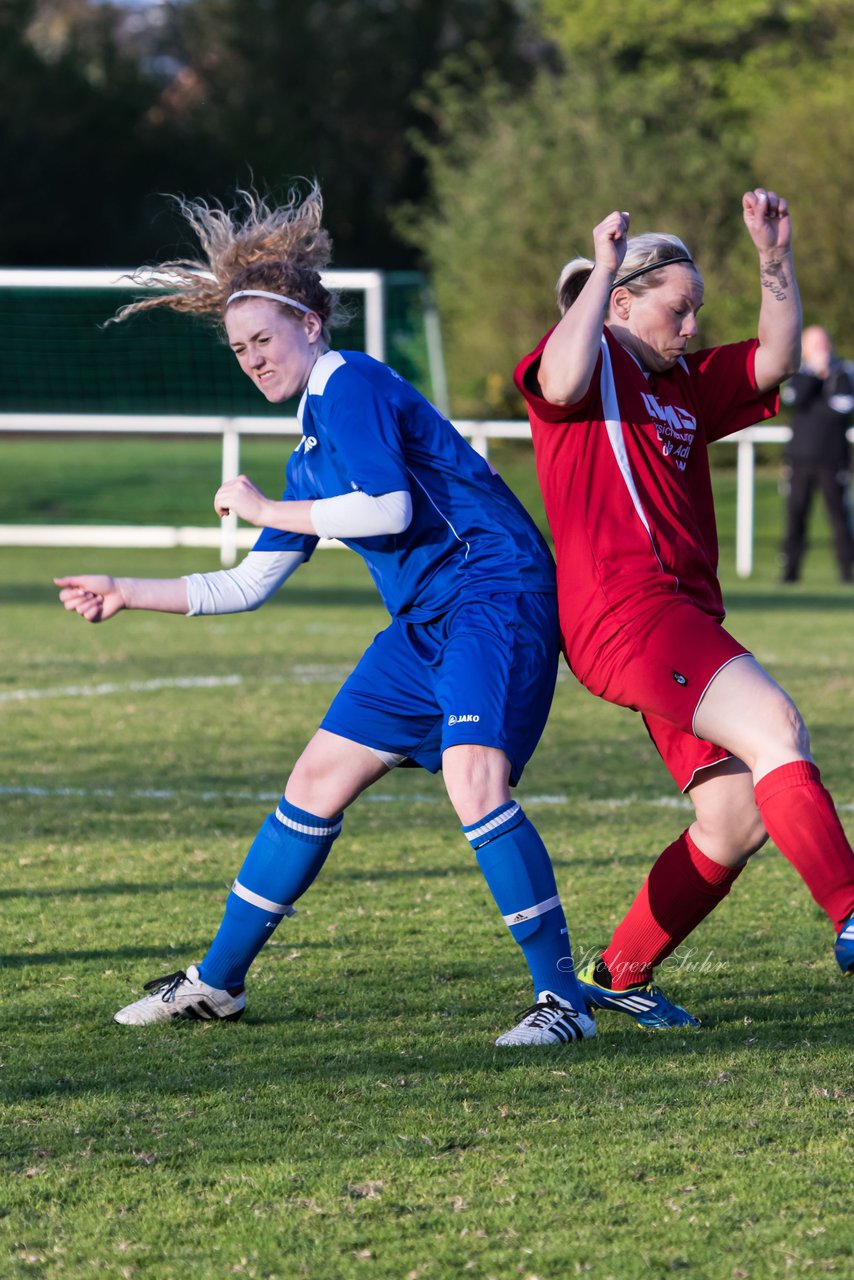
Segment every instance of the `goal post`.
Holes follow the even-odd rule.
[[[272,406],[249,383],[224,347],[216,326],[165,310],[139,313],[129,324],[103,326],[119,307],[146,293],[145,274],[128,269],[6,269],[0,269],[0,324],[5,332],[0,347],[0,439],[31,432],[42,438],[98,435],[108,447],[121,447],[122,436],[153,434],[205,435],[222,438],[222,476],[227,479],[238,472],[240,435],[297,435],[296,401]],[[377,270],[331,270],[320,273],[324,285],[342,295],[350,319],[336,330],[336,345],[364,350],[378,360],[395,362],[398,347],[404,372],[429,394],[427,362],[418,369],[416,348],[426,347],[412,303],[414,272],[403,283]],[[75,538],[97,546],[144,545],[147,534],[128,525],[63,525],[47,517],[42,525],[0,525],[0,545],[75,545]],[[255,530],[239,530],[229,517],[220,528],[166,530],[150,526],[155,545],[221,545],[223,560],[233,561],[237,547],[254,538]],[[387,318],[387,298],[390,293],[398,300],[406,293],[406,305],[396,305],[390,345]]]

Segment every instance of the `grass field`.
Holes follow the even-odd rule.
[[[0,1277],[290,1277],[443,1280],[450,1277],[629,1280],[680,1273],[706,1280],[854,1273],[851,1224],[852,984],[835,970],[829,927],[792,870],[770,846],[755,858],[731,896],[659,975],[663,986],[705,1019],[699,1032],[644,1035],[619,1015],[601,1016],[597,1039],[563,1051],[499,1052],[491,1042],[530,1000],[523,968],[435,778],[409,770],[388,777],[351,810],[323,876],[256,962],[243,1022],[132,1030],[109,1021],[148,979],[200,958],[218,921],[229,880],[339,682],[385,617],[360,562],[344,552],[321,553],[266,608],[250,616],[197,620],[134,613],[94,628],[64,614],[55,602],[54,573],[95,569],[160,576],[217,567],[208,552],[0,551],[3,883],[2,1090]],[[519,794],[551,848],[578,958],[606,940],[657,852],[688,820],[636,717],[597,702],[565,676],[543,741]],[[760,485],[757,577],[746,584],[732,579],[732,474],[719,476],[724,570],[732,627],[795,696],[812,728],[814,751],[851,831],[853,824],[854,593],[836,585],[825,534],[819,535],[804,584],[783,593],[774,583],[779,504],[770,473]],[[110,458],[101,443],[64,462],[55,450],[5,443],[3,518],[203,519],[217,468],[184,445]],[[508,449],[501,469],[530,497],[530,472],[524,455]],[[260,446],[246,466],[263,481],[281,464]]]

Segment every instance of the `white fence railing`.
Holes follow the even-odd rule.
[[[7,414],[0,416],[0,433],[145,435],[196,435],[222,437],[222,477],[224,481],[240,474],[240,440],[242,435],[298,436],[301,430],[295,418],[280,419],[193,417],[126,416],[97,415]],[[0,524],[0,546],[92,546],[113,548],[218,547],[223,565],[234,564],[239,549],[251,547],[257,536],[256,528],[238,528],[236,515],[225,517],[217,527],[178,527],[147,525]],[[720,445],[733,444],[737,447],[736,572],[742,578],[749,577],[753,569],[755,446],[760,443],[784,443],[790,438],[789,428],[782,426],[754,426],[725,438]],[[492,439],[531,439],[528,422],[494,421],[457,421],[456,426],[485,458]],[[854,440],[854,429],[847,434]]]

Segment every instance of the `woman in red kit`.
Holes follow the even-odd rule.
[[[811,755],[807,728],[789,696],[723,626],[724,609],[717,573],[717,543],[707,444],[777,413],[779,384],[798,368],[802,315],[791,256],[791,224],[786,200],[759,188],[743,195],[744,222],[759,256],[761,299],[757,338],[688,354],[703,301],[703,278],[684,244],[673,235],[628,236],[629,215],[615,210],[594,229],[595,259],[574,259],[562,271],[557,290],[562,319],[516,369],[516,382],[528,405],[541,490],[555,543],[563,647],[570,666],[583,685],[601,698],[642,712],[648,732],[677,784],[694,803],[694,822],[659,857],[608,947],[580,976],[591,1007],[619,1010],[652,1027],[696,1024],[696,1018],[668,1000],[651,982],[654,967],[674,950],[725,896],[750,856],[771,836],[827,914],[837,934],[835,953],[842,972],[854,972],[854,855]]]

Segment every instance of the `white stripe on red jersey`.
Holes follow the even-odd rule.
[[[664,374],[648,375],[607,329],[589,390],[577,406],[554,405],[542,398],[538,382],[539,361],[548,335],[516,368],[515,381],[528,406],[541,491],[555,545],[562,628],[567,655],[577,676],[591,669],[601,648],[619,628],[662,606],[664,596],[683,593],[713,617],[723,617],[723,603],[717,577],[718,548],[707,443],[777,414],[777,393],[759,393],[754,382],[755,339],[689,354]]]

